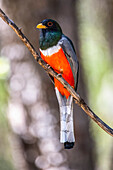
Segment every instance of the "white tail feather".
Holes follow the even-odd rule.
[[[70,142],[75,142],[74,134],[74,130],[72,129],[74,129],[73,124],[73,111],[71,107],[69,106],[60,106],[60,119],[61,123],[60,127],[61,125],[60,138],[60,142],[63,143],[67,141]]]
[[[60,124],[61,128],[60,133],[60,141],[61,143],[70,142],[75,142],[74,132],[73,119],[73,97],[71,96],[69,96],[67,100],[66,97],[61,95],[57,88],[55,88],[57,97],[58,99],[59,104],[60,108]]]

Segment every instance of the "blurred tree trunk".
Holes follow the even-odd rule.
[[[14,140],[12,140],[12,144],[14,155],[16,167],[20,170],[24,169],[29,170],[44,169],[52,170],[55,168],[59,170],[73,169],[82,170],[93,170],[94,168],[93,150],[94,146],[89,131],[89,121],[87,117],[79,107],[74,108],[75,116],[76,145],[73,150],[64,150],[63,145],[59,143],[59,114],[58,105],[55,94],[53,85],[44,71],[33,59],[33,58],[17,37],[10,28],[6,26],[4,35],[2,37],[2,54],[6,56],[10,59],[11,63],[11,74],[9,82],[10,86],[10,93],[9,110],[8,114],[12,127],[14,131],[19,137],[14,136]],[[51,18],[57,20],[60,24],[65,34],[72,39],[73,42],[77,51],[78,57],[79,59],[79,37],[77,29],[79,23],[77,19],[77,5],[75,0],[53,0],[55,1],[49,0],[48,1],[42,0],[38,0],[30,1],[32,0],[22,1],[8,0],[4,0],[2,6],[4,10],[14,21],[18,26],[22,27],[22,30],[35,47],[38,48],[38,35],[36,35],[40,33],[36,30],[36,25],[41,21],[46,18]],[[87,96],[85,87],[83,79],[83,73],[81,63],[80,64],[79,87],[78,89],[81,96],[87,101]]]

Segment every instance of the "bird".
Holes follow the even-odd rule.
[[[63,77],[67,82],[68,83],[77,91],[78,80],[79,66],[79,62],[78,62],[74,46],[71,40],[65,35],[64,35],[60,26],[55,20],[49,19],[44,19],[43,21],[39,23],[36,27],[40,30],[39,43],[39,49],[41,57],[45,62],[53,68],[53,70]],[[74,131],[73,112],[73,98],[68,91],[57,79],[50,76],[52,81],[53,81],[55,88],[55,90],[58,101],[60,112],[60,142],[64,144],[64,148],[66,149],[70,149],[74,147],[75,139]]]

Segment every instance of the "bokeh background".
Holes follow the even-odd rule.
[[[45,72],[34,60],[32,56],[27,49],[16,35],[14,31],[0,19],[0,170],[75,170],[113,170],[113,138],[107,134],[90,119],[78,106],[74,105],[74,116],[76,136],[76,146],[71,150],[64,150],[63,145],[59,143],[59,112],[58,103],[55,94],[53,85]],[[80,65],[79,83],[78,92],[90,106],[94,112],[113,128],[113,0],[58,0],[28,0],[24,1],[20,0],[0,0],[0,6],[4,11],[22,30],[38,51],[39,44],[38,42],[39,32],[36,28],[37,24],[44,19],[49,18],[54,19],[59,22],[64,32],[73,42],[76,50]]]

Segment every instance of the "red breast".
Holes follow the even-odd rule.
[[[40,51],[42,59],[52,67],[57,73],[61,73],[63,78],[74,88],[74,79],[70,64],[69,63],[61,47],[58,52],[55,53],[50,56],[43,56],[45,55],[41,52]],[[68,98],[70,94],[58,80],[54,78],[55,86],[56,87],[57,87],[59,91],[64,97],[65,94],[66,98]]]

